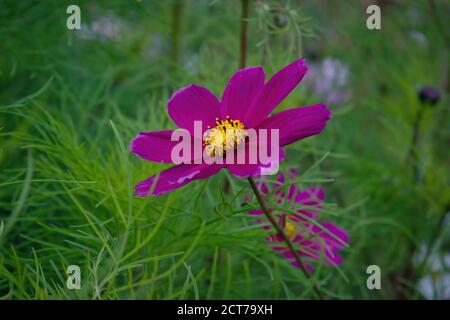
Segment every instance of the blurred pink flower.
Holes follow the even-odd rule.
[[[343,264],[343,259],[339,252],[350,239],[346,230],[331,222],[317,222],[322,228],[314,224],[304,217],[318,221],[320,210],[325,196],[323,188],[312,187],[303,189],[299,189],[295,184],[290,185],[286,191],[283,191],[279,188],[288,182],[284,173],[280,173],[277,178],[277,183],[262,180],[257,183],[258,188],[264,195],[268,196],[272,195],[277,203],[280,204],[286,200],[289,204],[300,208],[295,209],[298,214],[281,213],[276,216],[280,227],[290,239],[293,244],[297,246],[297,251],[300,256],[305,258],[304,264],[308,271],[314,270],[311,261],[322,262],[329,266]],[[267,238],[271,248],[283,256],[296,267],[300,268],[293,255],[289,250],[280,234],[270,234]],[[256,221],[261,223],[266,221],[262,210],[251,210],[248,214],[260,216]],[[290,170],[288,179],[292,181],[298,178],[295,170]],[[273,228],[266,224],[263,228],[268,231]],[[328,233],[322,229],[328,230]]]

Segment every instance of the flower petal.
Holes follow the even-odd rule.
[[[325,193],[323,188],[317,187],[311,187],[301,190],[300,190],[295,199],[295,202],[303,205],[304,206],[316,206],[320,204],[320,203],[324,201]]]
[[[205,88],[195,84],[192,84],[175,92],[170,99],[168,103],[168,112],[174,123],[194,134],[194,121],[202,121],[203,131],[206,130],[206,126],[215,126],[215,119],[220,116],[220,103],[214,94]]]
[[[164,131],[143,132],[139,133],[131,142],[130,146],[130,150],[135,154],[140,157],[146,160],[155,162],[172,163],[171,156],[172,149],[179,141],[171,141],[172,130],[162,130]]]
[[[270,191],[268,186],[266,182],[261,181],[257,181],[256,184],[256,185],[258,188],[258,190],[264,194],[270,193],[268,192]]]
[[[343,259],[340,254],[339,251],[344,245],[333,237],[318,227],[316,226],[312,226],[311,230],[313,234],[317,235],[317,239],[300,242],[300,246],[305,247],[306,243],[309,241],[308,250],[312,250],[310,257],[319,262],[323,255],[325,264],[330,265],[338,265],[342,263]],[[335,223],[325,222],[321,224],[333,234],[344,242],[348,244],[348,233],[343,229],[337,226]]]
[[[236,151],[233,154],[234,163],[227,164],[227,169],[234,175],[240,178],[256,177],[262,174],[268,175],[272,172],[265,172],[274,167],[276,170],[280,161],[280,160],[284,159],[285,154],[281,148],[279,148],[278,159],[275,158],[275,155],[272,156],[271,148],[270,146],[266,147],[267,152],[270,156],[270,158],[264,160],[264,164],[261,158],[261,151],[258,149],[261,148],[261,143],[259,143],[260,138],[256,140],[259,142],[254,144],[248,143],[245,144],[244,148],[240,149],[240,148]],[[238,164],[238,159],[242,159],[243,164]],[[228,153],[227,157],[231,155]]]
[[[229,115],[231,119],[238,120],[246,124],[247,111],[250,107],[254,99],[262,89],[264,86],[265,76],[263,68],[260,66],[258,67],[249,67],[236,72],[230,79],[224,91],[222,98],[222,104],[221,115],[224,120]]]
[[[242,178],[255,177],[260,175],[260,172],[261,166],[257,164],[229,164],[231,165],[227,165],[227,169],[234,175],[240,178]]]
[[[280,147],[279,156],[279,160],[274,160],[266,164],[259,163],[259,156],[256,164],[249,164],[248,151],[246,154],[247,160],[246,158],[245,164],[238,164],[236,160],[234,164],[228,164],[227,169],[234,175],[240,178],[256,177],[260,177],[262,175],[274,175],[279,167],[279,162],[283,160],[285,155],[284,151]]]
[[[277,106],[298,84],[306,73],[308,69],[304,63],[304,59],[301,58],[288,65],[276,73],[265,85],[251,105],[247,112],[249,121],[247,122],[248,127],[254,127],[266,118]]]
[[[348,243],[349,239],[349,237],[347,231],[335,224],[330,222],[325,222],[321,223],[321,225],[338,238],[342,240],[343,242]],[[344,247],[343,243],[339,241],[318,227],[314,225],[312,228],[312,232],[316,233],[317,234],[322,238],[323,238],[328,246],[339,249]]]
[[[297,210],[300,214],[293,214],[289,217],[294,221],[299,222],[309,222],[302,215],[309,217],[309,218],[317,220],[319,214],[322,207],[322,203],[324,199],[325,194],[323,189],[319,187],[311,187],[299,191],[296,196],[294,201],[302,206],[308,207]]]
[[[258,125],[258,129],[279,129],[280,146],[284,146],[304,138],[318,134],[325,128],[327,122],[331,117],[331,113],[327,107],[323,104],[313,105],[313,106],[293,108],[278,113],[268,118]]]
[[[207,178],[217,173],[222,167],[221,165],[212,165],[202,164],[198,165],[190,164],[182,164],[168,169],[162,172],[158,175],[153,176],[143,181],[139,182],[136,186],[135,194],[139,196],[147,196],[152,189],[151,195],[158,196],[181,187],[192,181]],[[157,177],[157,181],[154,183],[156,177]]]
[[[247,212],[251,215],[262,215],[264,214],[263,210],[259,209],[260,210],[251,210]]]
[[[285,189],[286,188],[282,188],[286,181],[286,176],[285,172],[280,172],[277,177],[276,180],[277,182],[273,184],[273,189],[278,189],[278,190],[274,192],[274,195],[278,197],[277,203],[280,204],[284,201],[286,200],[290,200],[297,194],[298,190],[298,189],[297,185],[293,184],[288,187],[288,191],[286,194]],[[292,170],[286,173],[288,173],[288,181],[291,181],[293,177]],[[282,148],[279,149],[282,150]]]

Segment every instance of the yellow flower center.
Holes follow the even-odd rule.
[[[218,118],[216,118],[216,127],[211,129],[208,125],[208,129],[205,133],[204,138],[204,143],[205,149],[208,155],[212,157],[219,156],[223,156],[227,150],[230,151],[236,149],[239,144],[244,141],[247,135],[247,131],[244,126],[242,122],[238,120],[234,120],[227,116],[225,121]]]
[[[297,233],[297,228],[296,224],[291,222],[287,221],[285,225],[285,227],[284,231],[287,237],[290,238],[294,237]]]

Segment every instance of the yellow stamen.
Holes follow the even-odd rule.
[[[297,233],[297,227],[295,223],[288,221],[287,221],[285,226],[285,230],[284,231],[287,237],[290,238],[294,237]]]
[[[214,157],[217,155],[222,157],[226,152],[227,150],[230,151],[236,148],[243,141],[244,141],[247,135],[247,131],[244,126],[242,122],[238,120],[234,120],[230,119],[230,116],[226,116],[226,120],[222,120],[216,117],[216,127],[212,129],[208,126],[209,130],[205,133],[204,138],[204,145],[207,152],[209,156]]]

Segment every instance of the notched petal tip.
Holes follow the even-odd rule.
[[[300,71],[304,72],[306,73],[309,69],[307,65],[306,64],[306,60],[303,56],[292,63],[292,65],[294,65],[298,67]]]
[[[250,127],[258,125],[262,121],[290,94],[302,79],[308,70],[304,58],[299,58],[281,69],[273,75],[271,79],[266,83],[258,95],[254,100],[250,109],[255,110],[249,118],[249,123]]]
[[[194,121],[202,121],[205,126],[215,124],[215,119],[220,115],[220,103],[216,96],[210,91],[208,89],[196,84],[191,84],[180,89],[173,93],[167,104],[168,114],[176,125],[189,131],[194,135]]]
[[[279,129],[280,141],[280,145],[284,146],[299,140],[315,135],[320,134],[326,126],[327,122],[331,117],[331,112],[323,103],[311,106],[294,108],[282,111],[271,116],[258,125],[257,129]]]
[[[221,101],[221,116],[224,117],[229,116],[233,119],[237,119],[245,123],[248,114],[252,113],[250,109],[253,101],[264,86],[265,76],[264,70],[260,65],[255,67],[250,67],[244,68],[238,71],[231,76],[223,93]]]
[[[330,109],[324,104],[318,104],[317,106],[322,109],[325,116],[327,120],[331,119],[333,115]]]
[[[139,138],[140,134],[140,133],[136,135],[130,142],[128,146],[128,150],[133,153],[136,154],[135,151],[136,145],[135,147],[136,141]]]

